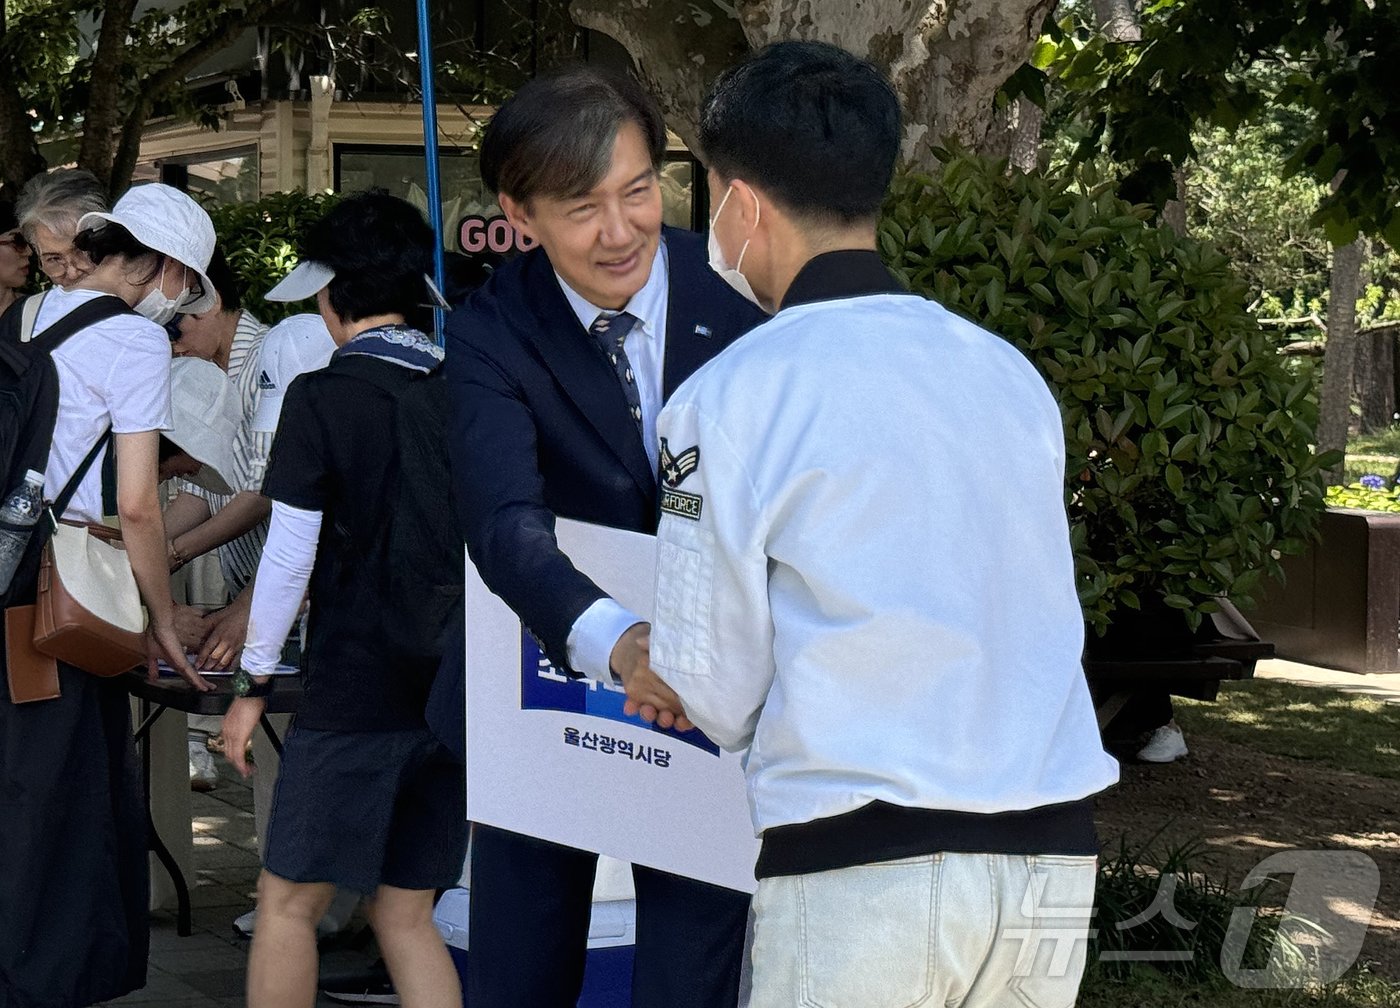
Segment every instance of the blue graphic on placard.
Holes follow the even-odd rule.
[[[681,741],[714,755],[719,756],[719,748],[697,729],[682,733],[648,724],[639,717],[625,715],[622,708],[626,699],[622,686],[600,683],[590,679],[572,679],[560,672],[544,655],[535,637],[522,627],[521,634],[521,709],[553,710],[580,713],[628,724]]]

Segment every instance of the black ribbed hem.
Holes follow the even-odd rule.
[[[850,812],[811,822],[770,828],[764,832],[755,871],[756,878],[806,874],[944,852],[1096,856],[1100,849],[1094,822],[1094,796],[1085,799],[1026,810],[987,814],[907,807],[876,801]]]

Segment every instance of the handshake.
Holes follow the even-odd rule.
[[[623,711],[628,715],[640,715],[643,720],[649,723],[655,722],[664,728],[687,732],[695,726],[686,716],[679,698],[650,666],[650,623],[636,623],[621,636],[611,652],[610,668],[621,680],[627,696]]]

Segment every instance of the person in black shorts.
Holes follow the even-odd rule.
[[[373,190],[344,200],[307,234],[301,262],[270,295],[286,301],[314,297],[337,347],[327,368],[300,376],[288,389],[262,492],[273,500],[271,524],[254,589],[249,634],[223,729],[228,757],[246,775],[245,746],[262,712],[280,651],[309,584],[309,621],[303,663],[304,696],[285,744],[258,884],[258,922],[249,954],[248,1006],[312,1005],[316,997],[316,926],[336,888],[358,891],[403,1005],[460,1008],[458,977],[431,917],[435,890],[455,885],[462,870],[466,842],[464,769],[429,732],[423,712],[440,656],[387,643],[402,626],[401,601],[385,597],[386,572],[406,562],[392,533],[400,491],[400,402],[434,382],[443,351],[408,321],[420,314],[434,236],[416,209],[395,197]],[[450,508],[448,486],[423,491]]]

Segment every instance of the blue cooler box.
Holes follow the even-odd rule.
[[[635,940],[635,899],[593,903],[583,986],[578,1008],[629,1008],[631,979]],[[468,948],[468,911],[470,895],[466,887],[447,890],[440,899],[434,913],[434,920],[446,943],[465,989]]]

